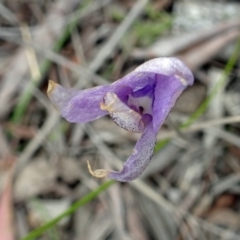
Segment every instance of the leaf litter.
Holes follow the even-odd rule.
[[[239,172],[240,168],[239,135],[239,121],[232,122],[227,118],[239,115],[239,55],[222,91],[212,100],[208,110],[195,124],[200,126],[191,132],[177,131],[178,127],[199,105],[208,94],[214,84],[224,72],[224,68],[231,55],[240,32],[239,19],[239,3],[207,1],[203,4],[193,1],[173,3],[169,1],[112,1],[90,2],[82,6],[85,10],[80,15],[77,9],[80,1],[50,1],[36,2],[24,1],[14,5],[7,0],[1,4],[0,12],[2,29],[0,46],[1,52],[1,80],[0,103],[1,131],[0,137],[1,203],[7,214],[0,213],[0,218],[11,233],[7,239],[20,239],[33,228],[55,216],[54,213],[64,211],[67,206],[98,186],[101,182],[91,177],[87,171],[86,159],[92,161],[95,169],[99,166],[118,169],[117,163],[119,158],[123,161],[129,156],[139,135],[128,132],[116,127],[107,117],[92,123],[88,126],[68,124],[48,104],[46,93],[47,82],[49,78],[67,87],[76,86],[83,89],[106,83],[110,83],[126,74],[145,61],[156,56],[177,56],[184,60],[194,73],[196,84],[182,96],[159,132],[159,136],[175,131],[171,143],[155,155],[152,162],[141,179],[129,184],[114,186],[96,200],[83,207],[74,215],[56,227],[57,235],[52,231],[45,234],[41,239],[193,239],[239,239]],[[31,99],[21,120],[12,122],[13,116],[26,84],[30,82],[32,73],[37,70],[27,59],[30,50],[36,58],[41,75],[39,84],[31,88]],[[80,19],[76,28],[72,28],[60,51],[54,52],[53,47],[62,34],[62,30],[72,16]],[[16,158],[17,167],[14,176],[13,188],[6,188],[3,178],[8,173],[5,164],[9,158]],[[21,34],[22,23],[26,25],[32,37],[26,42]],[[51,64],[48,70],[44,71],[39,67],[42,60],[50,57]],[[166,24],[171,19],[171,24],[160,28],[154,27],[160,20]],[[175,213],[167,210],[167,201],[176,209]],[[14,190],[12,200],[8,198],[10,190]],[[200,127],[202,123],[210,124],[206,129]],[[9,224],[9,215],[13,215],[13,222]],[[146,33],[140,32],[139,25],[145,29]],[[228,121],[217,125],[219,119]],[[39,204],[31,206],[35,199]],[[143,26],[151,26],[149,30]],[[22,224],[18,221],[20,215]]]

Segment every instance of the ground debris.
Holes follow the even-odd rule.
[[[120,0],[84,1],[70,0],[18,1],[13,4],[10,0],[5,0],[0,5],[0,119],[0,177],[1,205],[6,193],[6,181],[10,167],[15,163],[12,193],[11,199],[4,202],[7,216],[1,207],[0,218],[9,229],[15,229],[15,239],[21,239],[32,229],[38,227],[66,210],[71,204],[99,186],[103,180],[97,180],[88,173],[87,162],[94,168],[119,169],[131,154],[140,134],[126,131],[117,126],[109,117],[99,119],[89,124],[74,124],[66,122],[51,105],[46,95],[48,79],[67,87],[83,89],[113,82],[151,58],[162,56],[175,56],[181,58],[193,72],[195,77],[195,84],[182,94],[171,113],[164,123],[158,135],[158,140],[170,139],[169,143],[160,151],[155,153],[151,163],[144,173],[138,180],[128,183],[114,185],[98,198],[85,205],[46,234],[40,239],[134,240],[213,239],[239,239],[240,227],[240,186],[240,109],[240,72],[239,67],[240,60],[235,49],[240,33],[240,23],[239,19],[240,3],[231,1],[198,1]],[[207,104],[208,108],[189,128],[179,128],[192,113]],[[218,93],[213,99],[208,97],[219,83]],[[12,226],[7,218],[11,213],[14,217]]]

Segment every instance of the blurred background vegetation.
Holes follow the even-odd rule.
[[[54,219],[48,228],[40,230],[39,239],[62,240],[163,240],[212,239],[233,240],[240,239],[240,82],[240,1],[188,0],[44,0],[2,0],[0,4],[0,191],[0,240],[23,239],[31,230],[36,229]],[[73,87],[83,89],[103,84],[109,84],[123,76],[145,61],[161,56],[177,56],[194,72],[195,84],[183,93],[159,133],[156,152],[151,163],[141,178],[130,183],[118,183],[112,184],[104,179],[95,179],[88,172],[86,163],[88,159],[95,168],[119,169],[131,153],[140,134],[131,133],[117,127],[111,119],[106,117],[88,124],[72,124],[65,121],[51,105],[46,95],[47,84],[49,79],[59,83],[65,87]],[[30,236],[24,239],[37,239]],[[105,192],[97,197],[101,190]]]

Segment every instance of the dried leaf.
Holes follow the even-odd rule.
[[[12,188],[11,179],[9,178],[7,183],[2,193],[0,200],[0,239],[3,240],[13,240],[14,238],[14,232],[12,222]]]

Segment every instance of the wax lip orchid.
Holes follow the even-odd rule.
[[[96,177],[105,177],[124,182],[130,181],[139,177],[146,168],[152,158],[156,141],[156,136],[163,122],[179,96],[186,87],[193,84],[194,79],[190,70],[178,59],[171,57],[153,59],[141,65],[132,72],[121,79],[109,85],[100,86],[84,90],[66,89],[50,80],[48,90],[48,95],[52,103],[59,111],[62,116],[70,122],[80,123],[89,122],[109,114],[116,124],[129,131],[143,133],[136,144],[131,155],[125,163],[121,171],[117,171],[101,169],[92,171],[90,164],[88,162],[88,167],[91,174]]]

